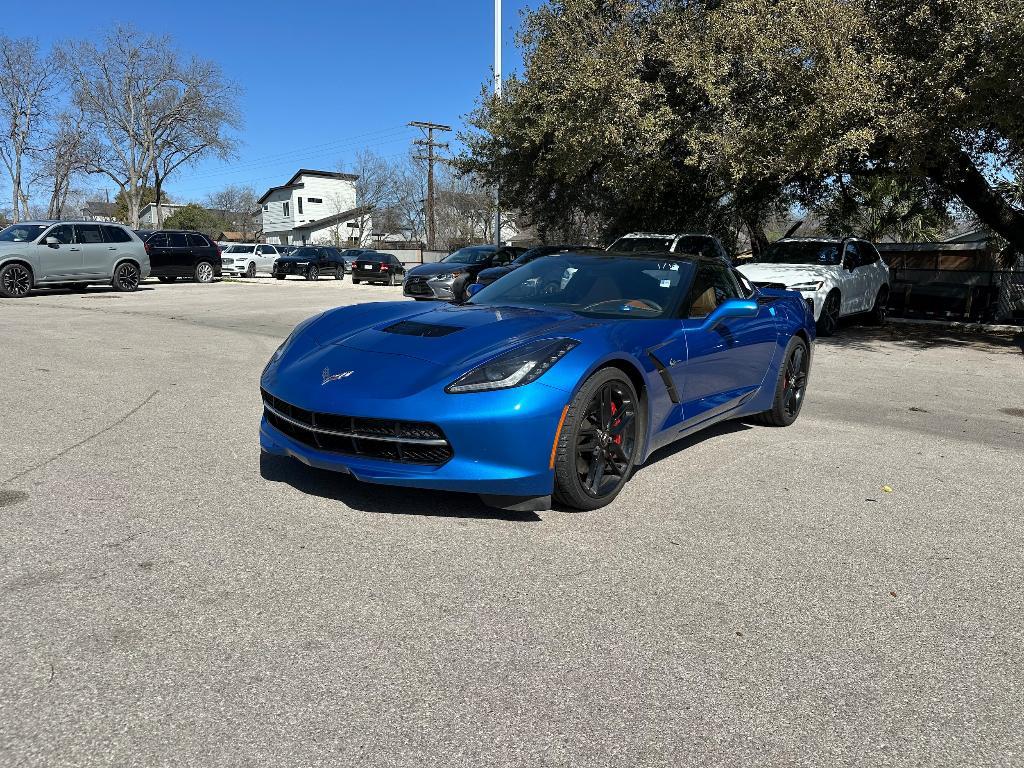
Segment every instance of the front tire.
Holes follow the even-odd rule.
[[[888,286],[882,286],[876,296],[874,305],[868,316],[868,324],[876,326],[880,326],[885,323],[889,296],[889,290]]]
[[[840,293],[834,290],[827,295],[817,322],[816,326],[817,336],[826,337],[833,335],[838,325],[840,310]]]
[[[26,265],[18,263],[12,263],[4,266],[0,271],[0,296],[7,298],[23,298],[29,294],[33,286],[33,278],[31,269]]]
[[[287,276],[283,274],[279,274],[274,276],[276,280],[284,280],[285,278]]]
[[[311,281],[316,281],[319,277],[319,273],[318,268],[314,266],[310,266],[307,271],[305,275],[305,279]]]
[[[809,377],[810,351],[807,343],[801,337],[792,337],[788,345],[778,374],[772,408],[758,415],[758,420],[765,425],[779,427],[788,426],[796,420],[803,405],[807,382]]]
[[[568,407],[556,448],[554,497],[562,503],[577,510],[593,510],[607,505],[616,497],[630,477],[639,450],[641,419],[637,394],[630,380],[619,369],[607,368],[599,371],[588,379],[573,398]]]
[[[141,274],[138,267],[133,262],[121,262],[116,268],[110,285],[116,290],[122,292],[133,292],[138,289],[141,278]]]
[[[339,280],[343,280],[344,276],[344,271],[340,269],[338,269],[335,273],[335,279],[341,281]]]
[[[248,278],[256,278],[256,268],[255,264],[251,262],[248,266],[244,276]]]
[[[214,279],[214,269],[211,263],[204,261],[197,263],[194,272],[194,278],[195,282],[205,284],[212,283]]]

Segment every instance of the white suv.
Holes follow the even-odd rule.
[[[0,296],[7,298],[25,297],[34,287],[57,286],[82,289],[91,284],[103,283],[121,291],[134,291],[150,272],[150,261],[142,240],[127,227],[112,223],[61,221],[32,221],[13,224],[0,231]]]
[[[222,275],[236,275],[248,277],[255,277],[257,272],[272,273],[274,262],[280,255],[275,246],[268,244],[240,244],[236,243],[228,246],[222,253]]]
[[[800,292],[813,312],[819,336],[829,336],[834,332],[840,317],[861,313],[870,313],[870,319],[877,324],[884,322],[889,295],[889,269],[872,243],[856,238],[835,239],[801,238],[784,238],[771,244],[758,261],[739,267],[739,271],[752,282],[761,287],[783,288]]]

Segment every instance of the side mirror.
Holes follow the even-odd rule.
[[[478,283],[473,283],[468,286],[467,290],[468,296],[472,297],[484,288],[484,286]]]
[[[729,319],[750,318],[756,317],[758,313],[758,305],[756,301],[747,299],[728,299],[708,315],[701,326],[702,330],[710,331],[723,322]]]
[[[47,236],[44,242],[48,245],[52,246],[60,244],[60,241],[54,236]]]

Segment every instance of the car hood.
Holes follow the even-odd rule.
[[[447,263],[437,262],[439,263],[421,264],[407,271],[408,276],[426,277],[459,271],[466,272],[472,265]]]
[[[818,280],[834,279],[842,267],[838,266],[827,266],[811,265],[754,263],[741,266],[738,271],[752,281],[777,283],[785,285],[791,285]]]
[[[584,332],[595,323],[571,312],[515,307],[487,307],[443,305],[425,308],[409,302],[391,302],[339,308],[325,313],[303,331],[276,366],[268,368],[267,383],[297,394],[299,404],[326,394],[385,400],[411,396],[434,384],[445,384],[487,359],[535,338],[573,336]],[[330,375],[352,371],[351,375],[323,384],[323,370]]]
[[[301,257],[282,256],[275,259],[281,263],[307,263],[312,259]]]
[[[495,280],[511,272],[514,268],[510,266],[501,266],[497,267],[493,267],[482,270],[478,275],[478,279],[484,279]]]

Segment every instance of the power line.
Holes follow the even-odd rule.
[[[413,144],[426,148],[426,155],[415,155],[415,159],[426,160],[428,169],[426,206],[427,210],[427,245],[429,250],[435,250],[435,235],[436,231],[434,201],[434,164],[436,160],[434,149],[448,149],[448,143],[434,142],[434,131],[451,132],[451,126],[425,121],[411,121],[408,126],[419,128],[425,132],[425,138],[415,140]]]

